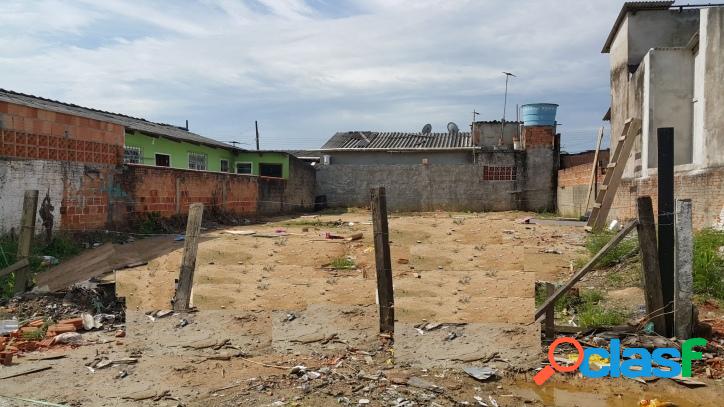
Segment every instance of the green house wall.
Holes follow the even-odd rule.
[[[252,163],[252,175],[259,175],[259,163],[282,164],[283,178],[289,178],[289,160],[288,155],[279,152],[247,151],[236,153],[229,149],[219,148],[174,140],[162,137],[154,137],[135,131],[137,132],[125,132],[125,145],[131,147],[137,147],[141,149],[141,163],[147,165],[155,165],[155,154],[166,154],[170,156],[170,164],[171,168],[188,169],[188,153],[199,153],[207,155],[207,170],[217,172],[221,171],[221,159],[229,160],[230,171],[235,173],[236,163]]]

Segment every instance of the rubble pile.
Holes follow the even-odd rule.
[[[0,363],[7,365],[12,364],[13,357],[29,352],[46,350],[55,346],[78,346],[85,343],[82,333],[97,330],[104,330],[112,332],[114,336],[121,336],[124,331],[125,314],[123,302],[116,299],[113,293],[102,288],[90,289],[76,286],[63,293],[47,293],[43,294],[29,293],[14,297],[0,308]]]

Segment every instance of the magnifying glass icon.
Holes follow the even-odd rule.
[[[576,371],[583,361],[584,351],[581,344],[573,338],[567,337],[562,337],[555,340],[550,346],[548,352],[548,358],[550,365],[546,366],[533,377],[534,382],[538,385],[541,385],[547,381],[556,371],[566,373]],[[554,353],[557,347],[563,343],[568,343],[574,346],[578,353],[578,357],[575,363],[570,366],[560,366],[555,360],[555,355]]]

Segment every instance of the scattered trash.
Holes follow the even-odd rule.
[[[399,258],[397,261],[398,264],[407,264],[409,263],[409,259],[403,258]]]
[[[674,407],[677,405],[674,403],[665,401],[661,401],[657,399],[652,399],[650,400],[644,399],[639,402],[639,406],[644,407]]]
[[[463,370],[469,375],[477,380],[481,381],[485,381],[497,375],[497,371],[495,369],[488,367],[465,367]]]
[[[177,235],[174,239],[174,241],[183,241],[185,240],[185,236],[183,235]]]
[[[82,335],[76,332],[67,332],[56,335],[54,338],[54,342],[52,343],[58,344],[82,345],[84,341]]]
[[[41,266],[46,267],[59,264],[59,260],[56,257],[52,256],[41,256]]]

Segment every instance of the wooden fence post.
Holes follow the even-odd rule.
[[[547,340],[553,340],[555,336],[555,303],[554,303],[546,309],[545,324],[545,336]],[[547,298],[551,298],[555,291],[555,285],[549,282],[545,283],[546,290],[546,294]]]
[[[663,335],[667,332],[666,327],[666,320],[664,317],[665,310],[659,270],[656,229],[651,198],[647,196],[637,198],[638,220],[637,230],[642,262],[646,307],[648,315],[654,323],[655,332]]]
[[[664,317],[666,321],[666,331],[660,334],[669,337],[674,335],[674,320],[673,311],[675,278],[674,265],[674,253],[675,249],[674,234],[674,213],[675,209],[674,192],[674,128],[657,128],[658,158],[658,251],[660,275],[665,311]]]
[[[180,270],[179,280],[173,303],[174,310],[188,310],[191,299],[191,291],[192,287],[198,248],[198,242],[203,212],[204,205],[201,203],[190,204],[184,246],[183,258]]]
[[[36,216],[39,190],[26,190],[24,196],[22,217],[21,220],[21,228],[18,245],[17,260],[28,259],[30,255],[32,242],[35,232]],[[15,272],[15,276],[14,293],[21,293],[26,291],[30,282],[30,272],[27,268],[23,268]]]
[[[386,202],[385,187],[371,188],[371,203],[373,223],[374,242],[376,266],[377,284],[377,291],[379,302],[380,332],[394,333],[394,300],[392,276],[389,242],[389,235]]]
[[[675,252],[676,266],[675,275],[674,318],[675,334],[680,339],[688,339],[692,336],[694,323],[693,318],[693,307],[692,303],[693,289],[693,238],[692,215],[692,201],[688,199],[686,200],[679,200],[676,202],[677,206],[675,223],[676,231],[676,254]]]

